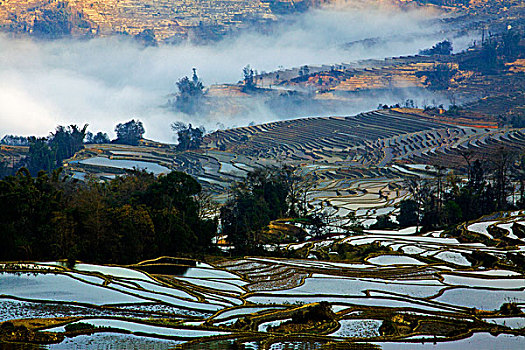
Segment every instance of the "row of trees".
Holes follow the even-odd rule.
[[[14,176],[9,176],[0,182],[0,241],[0,260],[72,258],[96,262],[128,263],[161,255],[173,255],[203,253],[212,249],[211,240],[217,233],[217,220],[204,217],[206,201],[202,200],[202,189],[198,182],[187,174],[174,172],[158,178],[143,171],[131,171],[128,175],[103,183],[88,178],[87,182],[79,182],[62,175],[61,171],[41,172],[34,178],[27,169],[22,169]],[[463,180],[441,167],[435,167],[436,176],[432,178],[408,178],[406,184],[412,198],[401,202],[397,225],[385,217],[379,217],[376,227],[419,226],[425,231],[453,227],[461,222],[471,220],[496,211],[525,207],[525,157],[516,160],[509,151],[502,149],[488,159],[476,158],[473,153],[465,152],[461,154],[466,161],[467,178]],[[315,179],[302,177],[300,169],[285,166],[278,168],[257,169],[249,173],[245,179],[232,187],[228,200],[220,209],[220,233],[225,235],[238,254],[260,254],[264,244],[281,242],[268,225],[274,220],[284,218],[309,228],[312,235],[322,235],[329,233],[332,218],[330,208],[316,210],[308,204],[309,194],[315,183]],[[296,231],[283,239],[290,241],[304,238]]]
[[[34,178],[27,169],[23,168],[16,175],[6,177],[0,184],[0,260],[36,259],[40,260],[65,258],[104,263],[130,263],[163,255],[194,254],[203,252],[210,248],[211,239],[216,231],[216,222],[202,217],[201,205],[197,199],[202,189],[197,181],[184,173],[174,172],[157,178],[152,174],[140,171],[132,171],[128,175],[106,182],[91,180],[79,182],[63,175],[60,169],[50,172],[41,172]]]
[[[76,125],[64,126],[59,126],[47,137],[26,137],[7,135],[0,140],[0,144],[16,146],[30,146],[26,157],[20,164],[16,164],[12,167],[8,168],[6,163],[0,160],[0,179],[7,175],[12,175],[15,170],[23,166],[33,175],[36,175],[41,169],[49,173],[53,170],[62,166],[63,160],[70,158],[77,152],[84,148],[84,144],[99,144],[112,142],[116,143],[136,145],[143,136],[144,132],[144,127],[140,121],[132,120],[126,123],[121,123],[116,126],[117,139],[111,141],[106,133],[100,132],[94,134],[87,131],[87,124],[81,128]]]
[[[61,166],[63,160],[71,157],[77,152],[83,148],[84,139],[86,135],[87,124],[80,128],[74,124],[68,127],[58,126],[53,134],[52,132],[49,137],[44,137],[40,138],[34,137],[29,137],[29,150],[26,162],[26,166],[30,173],[36,175],[41,169],[49,172]]]

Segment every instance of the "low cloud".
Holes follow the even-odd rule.
[[[363,7],[362,2],[355,2],[314,10],[287,19],[276,26],[270,35],[247,32],[211,45],[201,46],[185,43],[174,46],[142,47],[132,40],[116,37],[87,40],[64,40],[45,42],[0,36],[0,137],[5,134],[28,135],[46,135],[59,125],[90,123],[89,130],[95,132],[101,130],[112,134],[115,124],[135,118],[142,120],[146,129],[146,137],[169,142],[173,140],[169,125],[172,121],[181,120],[213,129],[220,123],[226,127],[245,125],[250,121],[264,122],[283,117],[272,114],[261,102],[254,103],[250,112],[236,118],[215,115],[207,119],[192,118],[172,112],[163,107],[170,93],[175,92],[175,83],[180,77],[191,74],[191,69],[195,66],[205,85],[238,81],[241,77],[242,68],[248,64],[262,72],[304,65],[336,64],[362,59],[414,54],[421,48],[429,47],[449,36],[436,20],[442,14],[421,9],[401,10],[389,6]],[[377,45],[356,44],[345,50],[345,44],[370,38],[381,38]],[[362,104],[354,109],[349,107],[347,114],[359,112]],[[383,100],[367,103],[375,108],[379,102],[389,103]],[[461,46],[469,40],[460,38]]]

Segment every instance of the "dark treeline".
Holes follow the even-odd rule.
[[[213,251],[212,239],[218,232],[218,220],[204,217],[210,203],[202,194],[200,184],[189,175],[179,172],[175,172],[157,177],[144,171],[131,171],[126,175],[104,182],[89,177],[84,181],[78,181],[62,174],[61,168],[50,172],[40,171],[35,178],[26,168],[22,168],[13,176],[6,176],[0,183],[0,260],[33,260],[66,259],[103,263],[129,263],[165,255],[173,256],[201,254]],[[232,189],[232,194],[221,210],[222,232],[235,249],[235,254],[261,253],[263,244],[273,243],[277,240],[296,241],[305,237],[277,237],[267,232],[271,220],[283,218],[299,218],[316,229],[324,225],[323,213],[307,214],[307,191],[311,185],[298,175],[297,169],[289,167],[271,169],[258,169],[252,172]]]
[[[436,168],[437,175],[431,179],[411,178],[405,183],[413,199],[402,201],[398,221],[402,226],[419,225],[426,231],[443,228],[453,228],[456,224],[475,219],[493,212],[525,208],[525,157],[518,158],[513,152],[502,148],[497,152],[489,157],[475,159],[475,153],[463,151],[462,155],[466,163],[467,177],[464,181],[440,166]]]
[[[27,169],[23,168],[14,176],[7,176],[0,184],[0,260],[43,260],[64,258],[103,263],[130,263],[163,255],[196,254],[207,250],[216,231],[216,221],[202,218],[200,202],[195,198],[201,191],[201,186],[195,179],[183,173],[175,172],[157,178],[152,174],[140,171],[133,171],[126,175],[107,182],[91,180],[80,182],[62,175],[60,169],[51,173],[41,172],[34,178]]]
[[[87,131],[87,124],[81,128],[76,125],[64,126],[59,126],[47,137],[26,137],[10,135],[6,135],[0,140],[0,144],[15,146],[30,146],[26,156],[19,164],[13,164],[10,168],[0,157],[0,179],[8,175],[13,175],[17,168],[25,167],[34,177],[42,170],[50,172],[61,167],[64,160],[70,158],[77,152],[84,148],[84,144],[90,144],[115,143],[137,145],[145,132],[142,122],[134,119],[128,122],[119,124],[114,128],[117,135],[115,140],[111,141],[106,133],[100,132],[94,134]]]
[[[515,61],[517,59],[525,57],[525,47],[519,43],[525,38],[525,32],[513,28],[496,37],[489,34],[487,38],[482,39],[481,49],[472,52],[459,62],[459,68],[462,70],[472,70],[487,74],[493,73],[505,68],[504,63]]]
[[[431,48],[418,51],[420,55],[432,56],[433,55],[449,55],[453,52],[453,47],[451,42],[447,40],[437,43]]]
[[[62,161],[73,156],[77,152],[83,148],[84,140],[87,128],[87,123],[83,128],[73,125],[68,127],[58,126],[55,131],[48,137],[29,137],[29,150],[26,162],[26,166],[31,174],[36,175],[40,170],[44,170],[50,172],[62,165]]]

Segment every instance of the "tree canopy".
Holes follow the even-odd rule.
[[[52,132],[49,137],[38,138],[33,136],[28,138],[29,146],[29,150],[26,162],[26,165],[31,174],[36,175],[41,169],[49,172],[61,166],[63,160],[69,158],[84,147],[83,143],[88,125],[86,124],[82,129],[75,125],[71,125],[67,127],[62,126],[58,126],[53,134]]]
[[[120,123],[115,127],[115,131],[117,135],[117,139],[113,142],[117,143],[132,145],[138,145],[139,141],[143,136],[145,130],[141,121],[132,119],[132,120],[125,123]]]
[[[458,72],[458,70],[452,66],[448,64],[438,64],[430,69],[416,73],[416,76],[421,77],[425,77],[425,83],[433,90],[445,90],[449,88],[451,84],[451,81]]]
[[[232,189],[229,199],[221,209],[220,214],[223,234],[228,235],[228,240],[239,253],[256,252],[264,241],[264,233],[270,221],[281,218],[306,216],[306,196],[307,186],[302,183],[302,178],[298,176],[295,168],[287,166],[279,168],[260,168],[248,173],[246,179],[236,184]]]
[[[193,149],[198,149],[202,143],[202,141],[205,131],[204,127],[197,128],[193,128],[191,124],[187,125],[181,122],[176,122],[171,125],[172,130],[176,132],[178,140],[177,150],[183,151]]]
[[[193,115],[203,111],[206,93],[203,84],[197,75],[195,67],[193,69],[193,74],[191,80],[186,76],[180,79],[176,84],[178,91],[177,96],[176,94],[175,108],[180,111],[187,114]]]
[[[256,88],[256,79],[255,81],[256,72],[249,66],[251,65],[248,65],[243,68],[243,90],[247,92],[254,91]]]
[[[110,143],[110,141],[109,137],[106,133],[100,132],[96,132],[98,133],[94,135],[93,133],[89,132],[86,135],[84,142],[86,144],[101,144]]]
[[[201,187],[196,180],[184,173],[174,172],[158,177],[143,171],[132,171],[128,174],[105,183],[92,180],[83,183],[64,176],[60,169],[49,173],[41,171],[37,177],[32,177],[26,169],[22,169],[14,176],[9,176],[0,182],[0,240],[0,260],[31,259],[56,259],[67,258],[95,262],[130,263],[163,255],[193,254],[206,251],[211,245],[211,239],[216,231],[216,221],[201,217],[200,205],[195,196],[201,192]]]

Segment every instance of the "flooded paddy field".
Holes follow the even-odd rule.
[[[171,274],[151,274],[141,270],[141,264],[126,266],[28,262],[0,264],[0,314],[2,343],[15,341],[7,330],[12,327],[25,330],[23,343],[37,340],[41,349],[105,349],[108,343],[115,344],[115,349],[136,348],[160,349],[177,348],[201,349],[206,348],[229,349],[242,345],[247,349],[377,349],[478,349],[488,345],[492,349],[517,349],[525,344],[525,279],[522,265],[508,258],[506,254],[522,254],[525,246],[490,247],[478,242],[466,244],[438,232],[423,235],[409,229],[402,232],[385,230],[313,243],[287,245],[296,258],[249,257],[208,262],[177,263],[155,260],[147,263],[175,264]],[[464,225],[464,229],[480,233],[492,225],[507,227],[510,236],[515,226],[507,224],[524,221],[521,211],[489,217]],[[491,266],[478,259],[480,251],[495,258]],[[360,248],[360,255],[348,255]]]
[[[308,183],[307,205],[311,213],[328,213],[327,233],[317,235],[301,224],[284,219],[270,224],[274,231],[291,224],[303,230],[304,237],[267,245],[268,250],[281,257],[210,258],[205,261],[177,262],[166,258],[128,266],[27,262],[0,262],[0,343],[34,343],[46,349],[172,349],[463,349],[525,349],[525,257],[525,213],[520,211],[496,213],[458,226],[456,230],[420,233],[418,226],[399,229],[373,229],[380,218],[386,217],[396,224],[402,201],[411,197],[406,184],[407,177],[430,178],[440,171],[433,163],[448,158],[456,149],[476,149],[479,143],[508,146],[525,144],[523,130],[483,130],[449,125],[390,110],[365,113],[351,117],[312,118],[296,121],[285,121],[215,132],[204,137],[202,149],[178,153],[174,146],[150,143],[137,146],[113,145],[91,145],[66,163],[67,171],[82,180],[88,175],[104,179],[120,176],[131,168],[139,168],[159,174],[178,169],[194,176],[218,203],[224,202],[228,188],[255,168],[277,166],[283,162],[295,166],[298,172]],[[225,242],[220,246],[227,253],[229,248]]]

